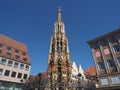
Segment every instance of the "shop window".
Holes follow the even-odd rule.
[[[104,85],[109,85],[108,78],[104,77],[105,78],[101,78],[101,84]]]
[[[112,84],[120,84],[120,77],[118,76],[114,76],[110,77],[112,78]]]
[[[0,81],[0,90],[5,90],[6,89],[6,85],[5,82]]]

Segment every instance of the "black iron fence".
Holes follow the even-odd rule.
[[[26,86],[25,90],[59,90],[61,87],[61,89],[65,90],[67,87],[67,90],[96,90],[95,86],[95,82],[94,81],[90,81],[86,80],[78,79],[76,83],[70,82],[72,83],[67,84],[69,83],[65,84],[61,83],[63,82],[59,83],[55,83],[51,85],[52,84],[49,84],[47,79],[42,80],[42,78],[40,82],[39,79],[36,79],[36,80],[29,82],[26,83],[25,88]],[[59,89],[57,89],[58,87]]]

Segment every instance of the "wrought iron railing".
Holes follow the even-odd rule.
[[[96,90],[95,85],[96,84],[92,81],[88,81],[80,79],[77,80],[77,83],[74,83],[72,82],[68,84],[67,82],[67,84],[61,83],[56,83],[51,85],[49,84],[47,79],[45,79],[40,81],[38,80],[33,81],[35,82],[29,82],[29,85],[28,83],[26,84],[27,86],[25,90],[34,90],[36,88],[39,90],[60,90],[61,87],[63,90]]]

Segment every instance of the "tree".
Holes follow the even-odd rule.
[[[42,73],[39,73],[38,76],[38,86],[39,84],[38,90],[41,90],[40,86],[42,79]]]

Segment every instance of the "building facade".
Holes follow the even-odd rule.
[[[65,26],[63,20],[62,22],[61,14],[61,10],[62,9],[58,8],[58,18],[54,25],[54,32],[51,38],[50,51],[49,50],[48,64],[48,68],[47,72],[48,78],[48,85],[50,86],[49,90],[69,90],[69,86],[71,82],[71,76],[72,68],[70,58],[70,56],[68,44],[68,40],[65,33]]]
[[[76,84],[78,83],[78,79],[82,79],[86,81],[87,81],[86,76],[85,78],[84,70],[83,70],[81,65],[77,66],[75,62],[72,62],[72,81],[75,85]]]
[[[75,62],[72,62],[72,81],[71,90],[80,90],[78,89],[83,90],[85,90],[86,85],[84,84],[87,84],[87,80],[84,74],[84,72],[80,64],[78,67]],[[87,90],[87,89],[86,88],[86,90]]]
[[[22,87],[21,85],[26,82],[26,81],[29,77],[30,69],[31,68],[30,59],[28,53],[27,46],[22,43],[19,42],[3,35],[0,35],[0,89],[5,90],[22,90],[21,87]]]
[[[81,77],[80,78],[85,80],[86,81],[87,81],[86,77],[84,73],[86,71],[83,70],[81,65],[79,65],[78,68],[78,76],[80,74]]]
[[[78,78],[78,68],[75,62],[72,62],[72,83],[77,84]]]
[[[89,46],[90,45],[92,52],[94,60],[95,66],[96,67],[97,75],[99,83],[99,89],[103,90],[104,89],[109,89],[107,90],[114,89],[112,90],[120,89],[120,29],[118,29],[105,35],[99,37],[92,40],[88,41]]]

